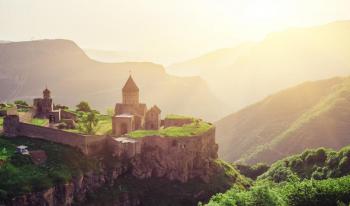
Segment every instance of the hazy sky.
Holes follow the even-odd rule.
[[[235,0],[58,0],[54,1],[48,0],[0,0],[0,40],[8,40],[17,41],[48,38],[62,38],[74,40],[83,48],[90,48],[121,51],[136,51],[150,54],[154,56],[167,57],[176,60],[198,55],[218,48],[234,46],[242,41],[261,39],[267,33],[284,29],[293,26],[307,26],[327,23],[336,20],[350,19],[350,0]]]

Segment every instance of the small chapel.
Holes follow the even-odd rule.
[[[149,109],[147,109],[147,105],[139,102],[139,89],[133,79],[131,75],[130,75],[124,86],[122,90],[122,103],[117,103],[115,107],[114,115],[112,118],[112,135],[121,136],[135,130],[157,130],[160,128],[161,120],[161,110],[155,105]]]
[[[53,100],[51,97],[51,93],[49,89],[47,88],[45,88],[43,92],[43,97],[41,98],[35,98],[33,102],[34,112],[34,117],[39,118],[45,118],[49,119],[50,123],[56,123],[60,121],[61,119],[61,115],[60,110],[54,110],[53,104]]]

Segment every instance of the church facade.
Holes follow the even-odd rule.
[[[50,123],[56,123],[60,121],[61,119],[61,114],[60,110],[54,110],[53,105],[53,100],[51,97],[51,91],[46,88],[43,92],[43,98],[35,98],[33,102],[34,112],[34,117],[39,118],[45,118],[49,119]]]
[[[122,103],[117,103],[115,107],[114,115],[112,118],[112,135],[117,136],[121,136],[132,131],[137,130],[143,129],[150,130],[157,130],[160,128],[161,120],[160,113],[161,115],[161,110],[155,105],[151,108],[147,110],[147,105],[139,102],[139,89],[133,79],[131,75],[130,75],[122,90]]]

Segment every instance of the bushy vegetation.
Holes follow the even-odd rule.
[[[77,105],[75,106],[77,107],[76,111],[89,112],[91,111],[91,108],[88,102],[84,101],[82,101]]]
[[[74,112],[77,116],[77,128],[75,129],[67,129],[66,131],[77,133],[88,134],[94,134],[101,135],[110,134],[112,131],[112,116],[100,114],[96,112],[85,112],[80,111],[78,112]],[[90,115],[94,113],[93,116]],[[73,111],[68,111],[71,112]]]
[[[6,110],[6,109],[14,107],[15,105],[11,103],[0,103],[0,110]]]
[[[264,173],[270,168],[268,165],[261,163],[256,164],[254,165],[250,165],[242,164],[236,163],[238,164],[234,164],[234,166],[240,173],[246,177],[247,177],[253,180],[256,180],[258,176],[262,175]]]
[[[289,205],[294,206],[329,206],[344,203],[348,205],[350,201],[350,176],[344,176],[346,177],[332,179],[320,180],[308,180],[287,182],[283,184],[279,184],[263,181],[259,182],[249,190],[243,190],[240,188],[235,187],[223,194],[218,194],[211,198],[211,199],[207,206],[254,206],[258,205],[263,206],[285,206]]]
[[[8,138],[0,137],[0,157],[1,161],[0,166],[0,200],[5,200],[28,192],[39,191],[49,188],[57,184],[66,182],[71,180],[73,176],[78,176],[88,171],[97,169],[97,165],[95,160],[89,159],[74,149],[70,147],[41,140],[29,139],[24,137]],[[28,155],[23,155],[15,153],[16,145],[27,145],[29,150],[44,150],[47,154],[48,158],[45,164],[41,165],[34,165]]]
[[[326,206],[333,205],[348,205],[350,202],[350,147],[346,147],[336,152],[329,149],[320,148],[313,150],[307,150],[299,155],[295,155],[278,161],[266,172],[258,177],[254,185],[248,190],[235,187],[223,194],[216,194],[207,205],[210,206],[230,206],[279,205],[283,206],[288,205],[296,206],[303,205],[308,206],[313,205],[317,206],[322,205]]]
[[[127,134],[129,137],[134,138],[142,138],[148,136],[154,136],[169,137],[173,138],[184,137],[188,137],[192,136],[199,135],[207,131],[211,128],[213,127],[213,125],[209,123],[202,121],[196,121],[196,122],[189,124],[184,125],[180,127],[172,127],[162,128],[158,130],[139,130],[133,131]]]
[[[18,100],[14,101],[14,104],[17,105],[25,106],[29,106],[27,102],[23,100]]]
[[[272,165],[270,169],[266,173],[259,177],[259,179],[265,179],[279,183],[278,182],[288,181],[289,178],[312,179],[320,180],[321,179],[341,177],[346,175],[350,175],[350,146],[343,148],[337,152],[329,149],[321,148],[314,150],[307,150],[302,153],[303,154],[291,156],[282,160],[278,161]]]

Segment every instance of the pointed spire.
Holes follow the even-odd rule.
[[[47,87],[47,83],[43,92],[43,97],[46,98],[50,98],[50,91]]]
[[[124,92],[138,92],[139,90],[139,89],[133,79],[131,75],[130,75],[122,90]]]

